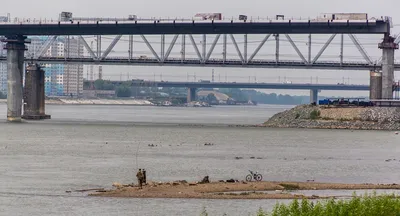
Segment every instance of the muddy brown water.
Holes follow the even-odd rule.
[[[223,200],[139,199],[87,197],[85,193],[64,193],[68,190],[108,187],[114,182],[130,183],[134,181],[136,167],[146,168],[150,180],[166,181],[183,179],[190,180],[199,180],[207,174],[213,180],[234,178],[241,180],[247,175],[249,169],[262,173],[265,180],[303,181],[312,180],[323,182],[358,183],[400,183],[400,144],[400,137],[393,132],[375,131],[315,130],[291,129],[237,128],[222,126],[229,124],[259,124],[277,112],[291,107],[280,106],[185,108],[113,106],[98,106],[50,105],[46,107],[53,120],[13,124],[5,122],[6,108],[5,104],[0,104],[0,215],[199,215],[204,205],[211,215],[246,215],[256,212],[258,208],[271,209],[277,200]],[[213,146],[203,146],[207,142],[215,143]],[[201,124],[204,126],[191,126],[194,124]],[[157,147],[148,147],[154,143]]]

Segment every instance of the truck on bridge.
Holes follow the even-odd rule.
[[[317,20],[368,20],[368,14],[366,13],[323,13],[319,18],[318,16]]]

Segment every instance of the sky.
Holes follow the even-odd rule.
[[[400,34],[400,0],[384,0],[380,1],[372,0],[357,1],[353,0],[285,0],[277,1],[255,0],[240,1],[236,0],[203,0],[199,1],[177,0],[155,0],[149,1],[115,0],[111,1],[85,0],[71,0],[67,1],[51,0],[20,0],[18,1],[3,1],[0,10],[0,16],[10,13],[12,18],[16,17],[25,18],[47,18],[57,19],[60,12],[65,11],[72,12],[75,17],[126,17],[132,13],[140,17],[179,17],[190,18],[197,13],[208,13],[215,12],[222,13],[224,17],[236,17],[240,14],[245,14],[251,17],[272,17],[278,14],[283,14],[287,17],[313,18],[323,13],[330,13],[353,12],[368,13],[369,17],[391,16],[396,26],[391,30],[393,34]],[[342,82],[356,84],[369,84],[369,71],[337,71],[323,70],[271,69],[215,68],[190,67],[152,67],[120,66],[103,66],[104,78],[116,80],[132,78],[174,80],[187,81],[185,80],[211,79],[213,68],[214,70],[214,80],[244,82],[252,81],[263,82],[279,82],[288,81],[300,83],[337,83]],[[376,47],[382,36],[359,35],[359,39],[370,56],[375,60],[381,56],[381,51]],[[340,36],[337,36],[320,59],[327,59],[338,60]],[[362,60],[361,56],[346,35],[345,42],[345,49],[344,60]],[[281,41],[281,59],[298,59],[295,52],[286,41]],[[274,43],[272,37],[257,57],[261,59],[264,58],[273,59]],[[320,95],[331,96],[352,96],[367,95],[367,92],[322,91]],[[141,41],[139,37],[135,37],[135,56],[152,54]],[[291,36],[303,54],[307,54],[306,35]],[[126,40],[121,40],[109,56],[125,55],[128,46]],[[317,53],[329,36],[316,36],[314,38],[313,55]],[[249,35],[249,53],[254,50],[258,43],[264,37],[259,35]],[[310,92],[304,91],[271,90],[266,92],[288,93],[298,95],[304,95]],[[159,51],[159,36],[149,36],[148,38],[154,48]],[[107,36],[102,41],[103,50],[111,42],[112,36]],[[228,53],[233,59],[236,53],[233,47],[228,47]],[[179,54],[179,45],[171,52],[171,57]],[[207,43],[212,43],[214,36],[207,36]],[[217,46],[213,54],[217,56],[221,48]],[[237,34],[236,39],[239,43],[244,40]],[[400,62],[400,54],[396,53],[396,57]],[[90,68],[85,67],[85,74]],[[396,79],[400,79],[400,75],[396,75]],[[89,43],[93,38],[86,39]],[[197,42],[201,39],[195,37]],[[166,41],[172,40],[167,37]]]

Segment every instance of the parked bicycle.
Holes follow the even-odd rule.
[[[248,171],[251,173],[246,176],[246,181],[252,181],[253,178],[255,181],[262,181],[262,177],[263,179],[262,175],[257,172],[254,172],[250,170]]]

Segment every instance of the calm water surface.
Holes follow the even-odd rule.
[[[199,215],[204,205],[211,215],[243,215],[254,214],[260,206],[270,210],[277,200],[215,200],[96,198],[77,193],[64,193],[68,190],[102,187],[110,188],[113,182],[129,183],[134,181],[136,167],[147,168],[149,180],[163,181],[180,179],[199,180],[207,174],[213,180],[233,178],[243,179],[249,169],[261,172],[266,180],[282,180],[305,181],[310,179],[326,182],[367,183],[399,183],[400,175],[400,137],[391,132],[363,131],[242,128],[220,126],[230,124],[259,124],[275,113],[291,107],[286,106],[227,107],[195,108],[136,107],[128,106],[47,106],[48,113],[52,115],[53,120],[15,124],[5,123],[6,107],[3,103],[0,107],[0,215]],[[213,142],[215,146],[204,146],[204,142]],[[152,148],[147,144],[154,144],[159,146]],[[203,124],[203,126],[189,126],[192,124]],[[257,156],[263,159],[249,159]],[[234,157],[244,157],[238,161]],[[385,159],[396,159],[389,162]]]

